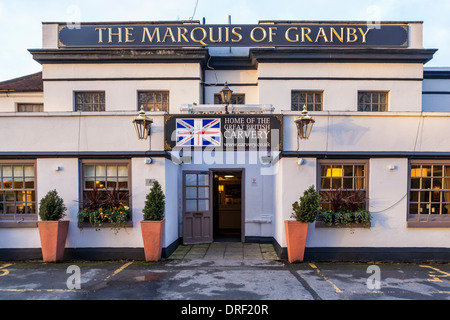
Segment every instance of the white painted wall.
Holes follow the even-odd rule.
[[[304,191],[312,185],[316,186],[316,171],[317,164],[315,158],[304,158],[304,162],[301,166],[297,164],[297,158],[282,158],[279,164],[279,168],[276,177],[276,214],[274,238],[281,247],[286,247],[286,239],[284,223],[285,220],[294,220],[291,218],[292,210],[292,204],[300,199]],[[309,240],[310,236],[308,233],[307,244],[309,247]],[[313,228],[313,224],[309,224],[309,229]]]
[[[194,63],[178,64],[115,64],[113,69],[110,64],[71,64],[57,65],[47,64],[43,65],[44,92],[44,111],[51,112],[69,112],[74,110],[74,91],[105,91],[105,111],[133,111],[138,110],[138,91],[150,90],[159,91],[169,91],[169,113],[179,113],[179,107],[186,103],[201,103],[201,94],[200,85],[201,73],[199,65]],[[168,80],[159,80],[162,78],[168,78]],[[169,78],[178,78],[173,81]],[[184,80],[179,78],[189,78]]]
[[[35,92],[29,93],[25,92],[23,93],[0,93],[0,112],[17,112],[17,105],[21,103],[28,103],[39,104],[44,102],[43,93],[41,92]]]
[[[258,68],[259,76],[259,101],[274,105],[276,113],[291,109],[291,90],[305,90],[324,91],[323,111],[357,111],[358,101],[358,91],[388,91],[389,104],[388,108],[390,112],[407,111],[422,111],[422,81],[388,80],[389,79],[422,79],[422,64],[401,64],[359,63],[260,63]],[[263,78],[281,78],[274,80],[268,80]],[[297,78],[307,78],[302,80]],[[348,80],[354,78],[356,80]]]

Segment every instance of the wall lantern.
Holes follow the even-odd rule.
[[[296,124],[298,137],[301,139],[308,139],[310,135],[313,125],[316,121],[310,116],[309,116],[305,105],[303,108],[302,115],[294,121]]]
[[[225,105],[225,109],[227,115],[228,113],[228,106],[231,100],[232,92],[233,92],[228,86],[227,82],[225,82],[225,86],[224,87],[220,92],[221,97],[222,101]]]
[[[151,118],[148,118],[145,114],[144,108],[142,105],[141,107],[138,115],[133,121],[134,126],[139,140],[146,140],[150,135],[151,130],[151,126],[153,122]]]

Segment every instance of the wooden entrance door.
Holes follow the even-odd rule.
[[[183,244],[202,243],[208,243],[213,241],[212,206],[210,199],[211,199],[211,173],[208,171],[185,171],[183,174]]]

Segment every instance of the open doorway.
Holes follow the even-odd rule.
[[[241,242],[243,233],[242,226],[243,214],[242,210],[243,198],[243,189],[242,185],[243,181],[243,174],[242,170],[225,170],[221,171],[213,171],[213,235],[214,241],[221,242]]]

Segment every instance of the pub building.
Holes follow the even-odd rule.
[[[450,260],[450,139],[446,139],[450,117],[450,68],[423,68],[437,50],[422,47],[423,23],[419,21],[382,22],[374,25],[359,21],[260,21],[254,25],[209,25],[194,21],[82,23],[78,26],[50,22],[42,24],[43,37],[42,48],[29,49],[32,58],[42,65],[42,71],[0,83],[0,130],[2,138],[0,157],[0,260],[41,258],[40,241],[37,227],[39,202],[48,191],[55,189],[64,200],[70,225],[66,245],[66,257],[76,259],[143,259],[143,244],[139,225],[146,197],[155,180],[161,184],[166,200],[162,258],[169,257],[179,245],[223,241],[272,243],[279,257],[287,258],[284,221],[291,219],[292,205],[312,184],[321,195],[321,208],[332,208],[324,192],[333,190],[358,191],[364,195],[361,207],[372,215],[369,227],[327,225],[321,221],[310,222],[306,246],[305,260]],[[130,211],[126,228],[114,230],[105,225],[98,230],[88,223],[78,222],[78,215],[90,191],[104,192],[111,189],[119,191]],[[144,131],[134,130],[138,115],[147,121]],[[297,127],[301,118],[314,120]]]

